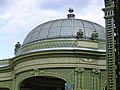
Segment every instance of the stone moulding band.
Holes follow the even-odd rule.
[[[52,40],[46,41],[47,40],[44,41],[34,42],[30,44],[23,46],[20,47],[16,53],[15,51],[15,55],[17,56],[30,51],[37,50],[39,49],[40,51],[40,49],[53,48],[68,47],[80,47],[76,44],[78,44],[77,40]],[[98,42],[98,49],[100,49],[105,50],[105,46],[106,46],[105,42]],[[89,44],[89,41],[88,42]],[[90,42],[91,44],[91,41]]]

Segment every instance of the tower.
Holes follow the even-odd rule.
[[[115,36],[115,51],[116,65],[116,86],[117,90],[119,90],[120,88],[120,54],[119,56],[120,52],[120,17],[119,19],[120,13],[120,5],[119,7],[120,0],[113,0],[114,6],[114,25],[115,23],[114,27],[115,25],[114,29],[115,33],[114,31],[115,35],[114,38]]]
[[[105,0],[105,8],[102,10],[105,12],[105,16],[104,19],[105,17],[106,31],[106,47],[107,61],[107,85],[108,83],[107,87],[107,90],[116,90],[116,72],[115,57],[115,44],[114,29],[114,11],[113,0]]]

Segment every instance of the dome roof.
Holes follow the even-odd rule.
[[[86,39],[89,39],[90,38],[93,31],[97,31],[98,35],[98,39],[103,40],[105,40],[105,31],[104,27],[103,27],[100,25],[93,22],[88,21],[80,19],[68,18],[66,19],[60,19],[49,21],[38,26],[29,33],[25,39],[23,43],[23,45],[24,45],[34,42],[47,39],[65,38],[76,38],[76,33],[81,29],[83,32],[84,36],[82,36]]]

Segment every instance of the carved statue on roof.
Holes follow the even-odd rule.
[[[83,32],[80,28],[79,31],[77,33],[77,37],[78,39],[82,39],[83,37]]]
[[[91,39],[93,40],[97,40],[98,36],[98,35],[97,31],[93,31],[93,33],[91,35]]]
[[[16,52],[21,46],[20,42],[17,42],[17,45],[16,43],[14,51]]]

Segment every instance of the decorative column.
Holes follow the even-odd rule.
[[[13,82],[13,90],[15,90],[16,84],[16,77],[14,76],[13,80],[12,78]]]
[[[92,70],[93,74],[93,90],[101,90],[101,80],[100,82],[101,77],[100,79],[101,71],[98,69],[94,69]]]
[[[83,90],[83,76],[84,68],[77,67],[76,69],[75,67],[75,90]]]
[[[18,87],[20,87],[18,83],[18,78],[15,74],[15,77],[13,79],[13,87],[14,85],[13,90],[20,90],[20,88]]]

